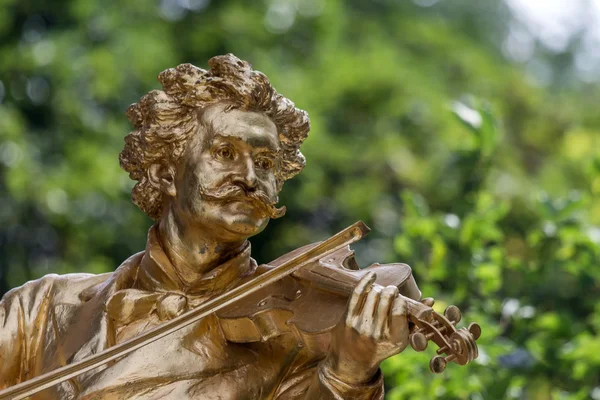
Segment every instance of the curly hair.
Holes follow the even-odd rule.
[[[277,185],[280,190],[284,181],[298,174],[305,167],[305,160],[299,149],[311,129],[308,113],[295,107],[294,103],[276,92],[265,75],[252,69],[250,64],[230,54],[210,58],[208,71],[189,64],[182,64],[159,73],[158,79],[164,90],[153,90],[142,97],[139,102],[130,106],[126,113],[135,129],[125,137],[125,145],[119,157],[121,167],[128,172],[131,179],[138,181],[132,191],[132,201],[153,220],[160,219],[162,208],[162,193],[150,183],[147,172],[151,164],[158,163],[176,165],[184,153],[189,138],[196,132],[200,122],[199,110],[222,101],[228,104],[227,110],[235,108],[247,111],[261,112],[269,116],[277,128],[282,149],[282,162],[276,173]]]

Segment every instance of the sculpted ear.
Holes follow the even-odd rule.
[[[148,176],[149,180],[154,187],[158,189],[163,193],[168,195],[172,197],[176,197],[175,178],[175,171],[172,167],[159,164],[152,164],[148,170]]]

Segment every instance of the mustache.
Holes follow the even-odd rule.
[[[277,201],[272,201],[270,197],[263,191],[258,189],[252,191],[248,191],[237,185],[225,185],[220,187],[213,189],[200,186],[200,194],[202,198],[206,200],[219,201],[249,200],[255,204],[265,215],[271,219],[276,219],[284,216],[286,212],[286,206],[278,207],[276,205]]]

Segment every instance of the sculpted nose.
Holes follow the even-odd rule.
[[[257,186],[258,182],[258,176],[257,178],[254,162],[251,157],[247,157],[244,161],[244,164],[241,171],[239,175],[237,175],[236,183],[241,184],[246,190],[251,191],[255,190]]]

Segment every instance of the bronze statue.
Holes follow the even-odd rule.
[[[270,218],[282,217],[286,208],[276,206],[284,182],[299,173],[306,163],[299,149],[309,130],[309,116],[273,89],[266,76],[231,54],[210,59],[208,72],[186,63],[158,75],[164,91],[152,91],[126,111],[135,128],[125,139],[125,147],[120,156],[121,165],[137,183],[131,196],[135,204],[157,223],[149,231],[146,250],[130,257],[115,272],[101,275],[79,274],[49,275],[8,292],[0,303],[0,390],[0,398],[67,399],[383,399],[383,378],[378,366],[385,359],[404,350],[409,343],[417,350],[424,350],[430,339],[440,347],[430,369],[440,373],[450,361],[463,365],[477,357],[476,340],[481,332],[476,324],[457,330],[460,312],[453,306],[442,316],[432,311],[432,299],[423,300],[406,264],[376,265],[359,270],[348,247],[369,230],[360,222],[325,241],[304,247],[260,267],[250,256],[249,238],[264,230]]]

